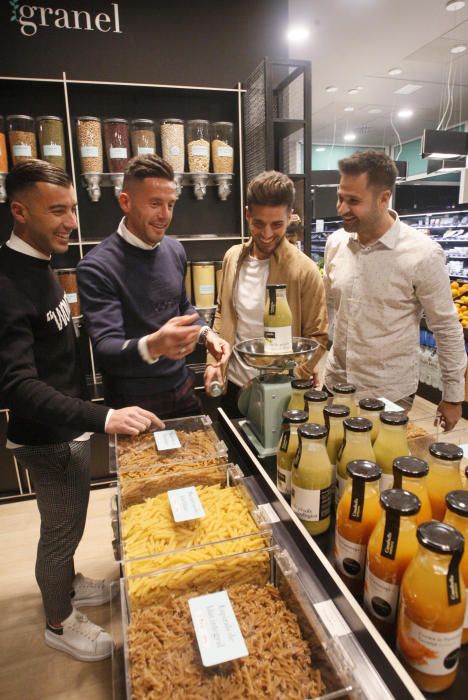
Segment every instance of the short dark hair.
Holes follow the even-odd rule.
[[[141,181],[147,178],[158,178],[165,179],[170,181],[174,181],[174,171],[171,165],[157,154],[133,157],[129,162],[124,178],[123,189],[127,187],[130,182]]]
[[[366,173],[368,178],[368,185],[381,189],[393,189],[398,174],[397,169],[392,159],[385,152],[371,150],[356,152],[349,157],[339,160],[338,164],[340,173],[346,175],[360,175]]]
[[[6,177],[5,186],[8,199],[10,200],[15,197],[18,193],[27,189],[40,182],[44,182],[68,188],[72,185],[72,180],[69,174],[61,168],[43,160],[33,159],[18,164],[13,167]]]
[[[264,171],[251,180],[247,189],[247,205],[250,211],[253,205],[270,206],[278,206],[285,205],[289,211],[292,209],[295,198],[295,189],[292,180],[286,175],[280,172],[272,170],[273,171]]]

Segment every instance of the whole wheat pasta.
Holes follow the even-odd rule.
[[[162,466],[174,463],[194,462],[204,458],[215,457],[217,450],[217,440],[214,431],[197,430],[191,431],[176,430],[181,447],[176,449],[171,449],[158,452],[156,448],[154,433],[147,433],[137,436],[120,436],[117,444],[117,453],[119,470],[139,467]]]

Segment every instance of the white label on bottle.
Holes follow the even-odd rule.
[[[389,623],[393,623],[396,617],[396,613],[398,601],[399,586],[383,580],[374,575],[371,571],[368,563],[367,563],[365,575],[364,596],[364,603],[366,608],[376,617]]]
[[[43,146],[43,150],[44,156],[62,156],[62,149],[60,145],[56,144],[46,144]]]
[[[99,150],[97,146],[81,146],[81,156],[84,158],[98,157],[99,155]]]
[[[350,634],[351,630],[331,599],[314,604],[314,607],[319,616],[332,637],[338,637]]]
[[[191,154],[194,156],[203,156],[208,157],[209,155],[209,147],[204,145],[193,145],[195,146],[191,146]]]
[[[66,293],[65,296],[69,304],[76,303],[78,298],[77,293],[73,292],[75,293]]]
[[[291,471],[289,470],[282,469],[278,467],[277,470],[277,483],[278,489],[281,493],[286,495],[290,495],[291,491]]]
[[[212,284],[203,284],[199,285],[199,293],[202,294],[213,294],[214,292],[214,285]]]
[[[155,147],[139,146],[137,148],[137,154],[140,155],[151,155],[155,153]]]
[[[230,600],[226,591],[217,592],[189,599],[189,607],[202,662],[205,667],[216,665],[231,660],[247,656],[249,654]]]
[[[177,449],[181,447],[181,444],[178,438],[175,430],[162,430],[153,433],[155,438],[156,446],[158,451],[162,451],[170,449]]]
[[[265,347],[265,353],[268,354],[284,353],[291,352],[292,348],[292,331],[291,326],[286,326],[284,327],[277,327],[273,328],[269,327],[264,329]]]
[[[379,484],[380,492],[385,491],[383,490],[391,489],[393,486],[394,479],[393,474],[382,473],[381,476]]]
[[[233,148],[229,146],[218,146],[217,150],[218,156],[219,157],[232,157],[233,153]]]
[[[22,144],[16,144],[18,145],[13,145],[13,154],[14,156],[23,157],[31,157],[32,154],[32,150],[30,145]]]
[[[397,412],[401,412],[403,411],[402,407],[398,405],[383,397],[380,397],[377,399],[384,402],[384,411]]]
[[[293,510],[300,519],[307,522],[316,522],[329,516],[330,510],[330,488],[321,490],[309,489],[305,489],[292,484],[291,489],[291,506]]]
[[[440,633],[420,627],[406,616],[402,615],[399,621],[397,640],[397,648],[408,664],[412,667],[426,674],[437,676],[445,676],[457,669],[463,628],[461,627],[455,631]]]
[[[366,544],[358,544],[350,541],[341,536],[336,530],[335,532],[335,560],[337,568],[342,574],[351,578],[360,579],[364,578],[366,552]]]
[[[181,151],[180,147],[177,145],[171,145],[169,149],[169,154],[175,156],[180,155]]]
[[[113,147],[111,146],[109,150],[111,159],[126,159],[127,157],[127,150],[126,148],[118,147]]]
[[[336,486],[336,493],[335,502],[336,506],[338,505],[339,501],[345,490],[348,483],[348,479],[343,477],[341,477],[338,473],[337,477]]]
[[[205,512],[198,495],[195,487],[191,486],[173,490],[169,490],[167,493],[173,516],[175,522],[183,522],[200,518],[205,517]]]

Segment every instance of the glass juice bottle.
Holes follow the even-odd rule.
[[[350,411],[350,417],[356,417],[358,414],[358,409],[354,399],[356,391],[356,387],[353,384],[340,383],[333,385],[332,390],[334,395],[333,402],[349,406]]]
[[[319,390],[312,389],[305,392],[305,405],[308,412],[308,422],[321,425],[325,425],[325,420],[323,412],[328,400],[328,395],[326,392]]]
[[[393,464],[394,488],[404,489],[418,496],[421,502],[421,508],[417,515],[416,520],[418,525],[432,519],[432,509],[426,484],[426,478],[429,471],[429,466],[424,460],[411,456],[403,456],[394,460]]]
[[[292,314],[286,296],[287,284],[267,284],[267,299],[263,315],[264,327],[265,349],[265,354],[286,354],[292,352]]]
[[[463,535],[465,542],[465,550],[460,565],[460,572],[464,583],[467,600],[468,601],[468,503],[468,490],[458,490],[449,492],[446,497],[446,503],[447,507],[445,515],[444,522],[454,527]],[[462,639],[462,645],[468,644],[468,603],[465,612]]]
[[[293,464],[291,482],[291,507],[308,531],[313,535],[317,535],[326,531],[330,525],[331,498],[332,486],[332,469],[325,443],[327,432],[326,427],[314,424],[307,423],[298,429],[299,445]]]
[[[384,410],[385,406],[384,402],[379,399],[367,398],[359,400],[359,415],[366,418],[372,422],[373,426],[371,434],[371,442],[374,444],[379,432],[380,428],[379,414]]]
[[[380,415],[380,428],[378,436],[374,444],[375,458],[382,470],[381,485],[381,492],[393,486],[393,461],[398,457],[410,455],[407,438],[407,430],[408,416],[403,412],[382,412]]]
[[[304,396],[305,392],[313,388],[313,379],[295,379],[291,381],[292,394],[288,406],[289,411],[294,409],[303,411],[307,410]]]
[[[282,430],[277,452],[277,485],[278,489],[281,493],[289,498],[291,491],[291,474],[292,466],[297,450],[299,442],[298,435],[298,428],[307,422],[307,412],[295,409],[289,409],[283,413]]]
[[[442,522],[444,518],[446,508],[445,497],[449,491],[460,490],[462,486],[460,471],[460,463],[463,456],[463,449],[457,445],[449,443],[432,443],[429,448],[429,473],[427,479],[427,487],[431,502],[433,518]]]
[[[419,498],[408,491],[400,489],[390,489],[381,493],[380,500],[383,512],[374,530],[369,538],[364,588],[364,605],[376,627],[387,639],[391,639],[395,631],[399,590],[404,572],[417,551],[417,542],[416,533],[417,529],[416,516],[421,506]]]
[[[418,687],[425,692],[439,692],[450,687],[456,677],[466,603],[465,590],[459,571],[459,565],[464,549],[463,536],[454,527],[433,520],[418,527],[417,536],[419,547],[416,556],[407,568],[402,580],[398,616],[397,649],[406,669]]]
[[[344,439],[338,455],[337,470],[337,477],[335,499],[335,504],[338,505],[340,499],[343,494],[347,484],[347,473],[346,468],[348,463],[354,460],[366,460],[374,462],[376,461],[370,438],[372,427],[372,422],[365,418],[357,417],[355,418],[347,418],[343,421],[344,429]]]
[[[379,483],[381,472],[380,467],[373,462],[362,460],[354,460],[347,465],[348,483],[338,506],[336,514],[335,539],[334,548],[335,566],[340,576],[354,595],[358,595],[362,593],[364,578],[366,553],[368,540],[380,516],[381,510],[379,502]]]
[[[324,407],[323,411],[324,415],[325,424],[328,429],[328,434],[326,444],[330,461],[332,465],[333,475],[332,483],[334,484],[334,490],[332,496],[332,501],[335,502],[335,497],[337,478],[337,457],[344,439],[344,429],[343,422],[349,415],[349,407],[338,404],[333,404]]]

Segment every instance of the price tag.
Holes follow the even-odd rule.
[[[198,519],[204,517],[205,513],[195,487],[191,486],[169,491],[167,493],[175,522],[184,522],[188,520]]]
[[[325,626],[331,634],[332,637],[337,637],[346,635],[350,633],[350,629],[342,616],[331,599],[319,603],[314,604],[315,609]]]
[[[181,447],[176,431],[172,429],[172,430],[157,431],[153,433],[155,438],[156,446],[158,451],[162,451],[172,449],[177,449]]]
[[[248,655],[248,651],[226,590],[218,592],[189,599],[189,607],[203,665],[209,667]]]
[[[271,523],[279,522],[280,519],[271,503],[268,503],[258,505],[258,509],[264,517],[266,522]]]
[[[396,412],[400,412],[401,413],[404,409],[400,406],[394,403],[383,397],[379,397],[378,401],[379,400],[383,401],[385,405],[384,411]]]
[[[316,232],[323,232],[324,230],[324,220],[322,219],[316,219]]]

